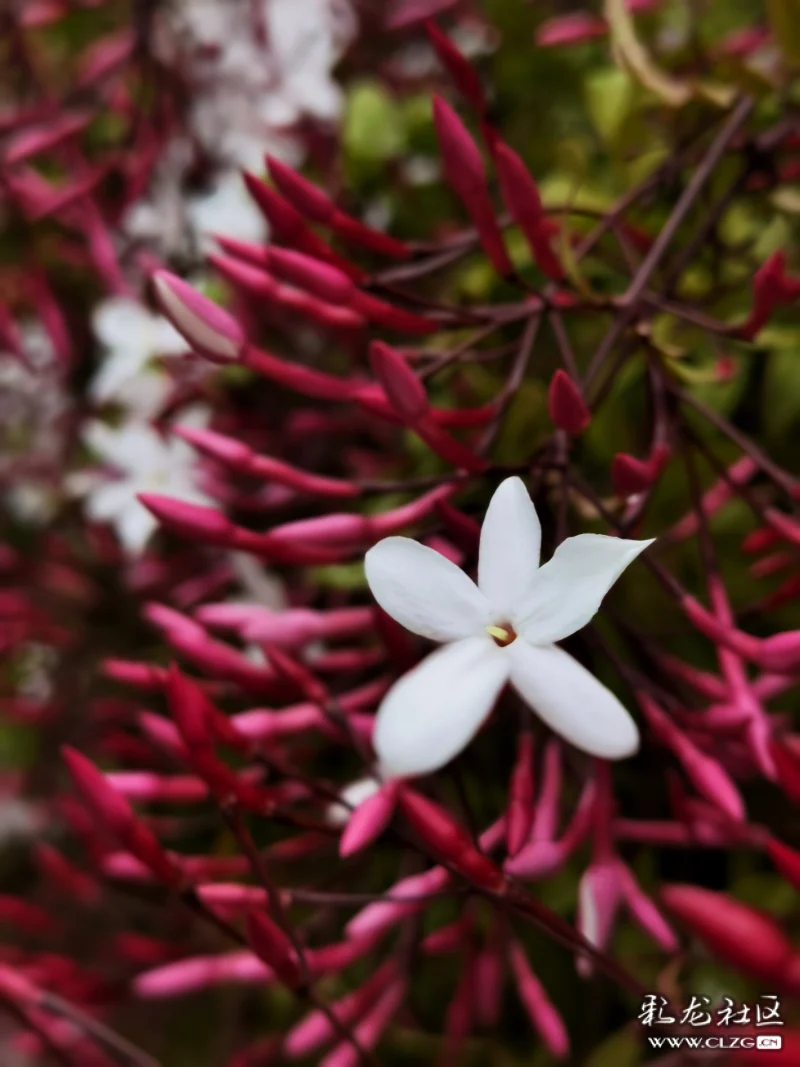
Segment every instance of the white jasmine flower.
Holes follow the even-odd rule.
[[[377,716],[373,740],[383,773],[396,777],[420,775],[438,769],[455,757],[477,733],[507,681],[556,733],[588,753],[613,760],[630,755],[638,748],[638,728],[616,697],[585,668],[555,644],[586,625],[621,572],[651,543],[593,534],[578,535],[562,542],[549,562],[539,567],[541,528],[535,509],[521,480],[513,476],[500,484],[489,505],[481,533],[477,584],[441,554],[405,537],[388,537],[366,553],[366,575],[371,591],[382,608],[407,629],[445,645],[400,679],[384,699]]]
[[[212,188],[204,194],[190,198],[187,207],[189,218],[194,230],[200,251],[207,252],[215,248],[214,235],[222,234],[230,238],[256,243],[262,242],[266,236],[266,226],[263,216],[246,189],[240,172],[232,170],[223,172],[218,176]]]
[[[113,401],[123,404],[127,409],[143,414],[152,414],[164,398],[169,380],[162,374],[147,368],[156,356],[177,355],[187,351],[187,343],[164,317],[152,313],[133,298],[113,297],[102,302],[95,310],[93,316],[93,328],[96,336],[106,350],[105,359],[94,376],[89,389],[90,394],[97,403]]]
[[[113,524],[125,549],[132,555],[141,553],[158,525],[157,521],[136,497],[141,493],[160,493],[189,503],[208,504],[213,502],[195,487],[194,476],[196,457],[190,446],[178,437],[164,438],[146,422],[130,420],[113,428],[97,420],[87,424],[83,436],[87,444],[106,465],[115,469],[120,476],[114,480],[93,481],[83,487],[86,497],[86,511],[91,519]],[[207,420],[207,410],[198,408],[183,422],[203,426]]]
[[[330,826],[343,827],[347,824],[353,812],[357,808],[365,801],[379,791],[381,784],[376,777],[364,777],[349,783],[339,794],[342,802],[334,801],[326,808],[325,817]]]

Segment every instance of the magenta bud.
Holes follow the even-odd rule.
[[[446,179],[457,195],[472,219],[485,252],[497,271],[504,276],[513,275],[513,267],[506,251],[488,190],[484,165],[480,153],[471,136],[457,114],[443,99],[436,95],[433,99],[434,119]]]
[[[533,823],[535,805],[533,763],[534,754],[532,733],[526,730],[521,732],[518,739],[517,756],[510,782],[508,811],[506,828],[508,853],[510,857],[516,856],[527,842]]]
[[[506,144],[499,142],[494,146],[494,158],[504,200],[512,217],[520,228],[530,248],[539,269],[553,281],[558,282],[564,278],[564,272],[551,246],[551,236],[538,189],[534,180],[521,158]]]
[[[205,506],[192,504],[157,494],[145,493],[138,495],[138,499],[159,521],[162,525],[182,535],[190,538],[197,537],[209,542],[226,545],[230,543],[231,524],[220,512]]]
[[[619,866],[617,860],[602,860],[589,866],[580,880],[577,927],[587,941],[597,949],[603,950],[608,943],[621,899],[621,882]],[[583,954],[578,956],[576,963],[579,972],[585,977],[591,973],[593,965],[589,957]]]
[[[558,369],[551,380],[548,395],[548,408],[551,419],[557,427],[572,436],[578,436],[584,432],[591,420],[591,414],[585,403],[577,386],[563,369]]]
[[[663,887],[659,895],[667,909],[685,929],[701,940],[712,953],[727,964],[777,988],[782,988],[794,955],[791,945],[778,925],[770,916],[723,894],[690,884],[674,884]]]
[[[287,935],[274,921],[261,911],[252,911],[247,917],[247,934],[250,945],[262,961],[267,964],[289,988],[295,988],[301,983],[301,974],[295,951]]]
[[[604,19],[588,12],[580,11],[548,19],[541,23],[536,33],[535,40],[538,47],[554,47],[582,43],[608,34],[608,26]]]
[[[463,55],[436,23],[429,19],[425,23],[425,29],[429,39],[440,61],[461,93],[469,102],[478,116],[484,116],[488,109],[488,103],[478,74]]]
[[[343,858],[352,855],[368,846],[385,830],[392,818],[396,807],[398,785],[393,781],[384,785],[374,794],[363,801],[351,814],[340,839],[339,853]]]
[[[552,1054],[559,1059],[565,1059],[569,1054],[569,1040],[563,1021],[550,1000],[543,986],[530,967],[524,949],[520,943],[515,940],[509,945],[509,960],[520,999],[534,1027]]]
[[[194,289],[180,278],[164,270],[159,270],[152,277],[153,288],[161,310],[194,350],[215,362],[228,363],[238,361],[246,341],[245,334],[238,322],[226,311]]]
[[[370,346],[370,360],[372,368],[382,387],[391,405],[404,422],[412,425],[427,412],[429,403],[425,387],[400,353],[395,349],[380,341],[374,341]]]
[[[277,276],[298,287],[307,290],[328,303],[348,306],[353,299],[356,290],[352,281],[345,273],[334,266],[306,254],[289,249],[273,247],[269,251],[269,265]]]

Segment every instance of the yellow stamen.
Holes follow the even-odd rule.
[[[509,632],[501,627],[492,625],[486,627],[486,631],[493,637],[502,641],[507,641],[510,636]]]

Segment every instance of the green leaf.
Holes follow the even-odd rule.
[[[762,414],[765,432],[772,438],[779,438],[800,425],[800,355],[797,331],[785,331],[794,335],[795,343],[791,348],[773,348],[768,358],[764,377],[762,399]]]
[[[773,38],[779,48],[788,67],[797,67],[800,63],[800,0],[767,0],[767,10]]]
[[[601,70],[590,72],[585,79],[584,92],[586,107],[590,117],[601,138],[608,144],[613,145],[618,139],[627,121],[633,112],[634,102],[634,85],[627,73],[622,69],[609,67]]]
[[[634,1067],[641,1061],[642,1043],[638,1030],[629,1027],[619,1030],[598,1047],[594,1051],[585,1062],[585,1067]]]
[[[406,142],[405,127],[401,110],[393,99],[378,82],[362,81],[354,85],[348,97],[344,123],[343,138],[345,151],[348,157],[358,161],[380,163],[397,156],[402,152]]]

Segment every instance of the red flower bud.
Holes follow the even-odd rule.
[[[247,918],[247,935],[249,943],[258,957],[271,968],[280,979],[290,988],[297,988],[301,981],[301,973],[294,947],[286,934],[275,922],[262,912],[252,911]]]
[[[152,278],[154,291],[162,311],[180,333],[184,336],[191,347],[214,362],[229,363],[240,359],[246,339],[241,326],[231,315],[176,276],[164,270],[155,272]]]
[[[434,120],[446,178],[462,202],[473,222],[484,250],[497,271],[504,276],[513,274],[513,267],[506,251],[488,191],[484,166],[480,153],[471,136],[453,109],[438,96],[434,96]]]
[[[671,913],[690,933],[699,938],[714,955],[735,968],[780,988],[785,985],[788,969],[793,959],[792,947],[779,927],[769,916],[737,901],[726,895],[688,884],[674,884],[662,888],[660,895],[662,902]]]
[[[425,29],[429,39],[440,61],[447,71],[458,89],[469,102],[479,117],[483,117],[488,109],[488,103],[479,76],[467,60],[436,23],[429,19],[425,23]]]
[[[423,384],[397,350],[379,341],[374,341],[370,347],[370,360],[372,368],[393,408],[406,424],[414,424],[429,408],[428,398]]]
[[[550,244],[550,235],[539,192],[535,182],[521,158],[506,144],[499,142],[494,147],[494,158],[504,200],[512,217],[522,231],[539,269],[552,280],[557,282],[563,280],[564,272]]]
[[[431,849],[436,858],[451,866],[468,881],[482,888],[497,893],[505,891],[505,880],[503,874],[473,843],[468,833],[443,808],[417,793],[404,788],[399,795],[399,802],[402,813],[424,844]]]
[[[115,838],[158,878],[171,886],[179,886],[183,880],[182,871],[172,858],[168,856],[148,827],[137,818],[127,801],[112,787],[99,769],[85,757],[71,747],[63,746],[62,754],[73,780],[84,800],[97,818]]]
[[[525,730],[520,733],[518,738],[517,757],[512,774],[509,790],[509,802],[506,829],[508,854],[512,857],[516,856],[527,842],[532,827],[535,805],[533,763],[534,753],[532,732]]]
[[[340,839],[339,853],[343,858],[352,855],[366,847],[379,837],[391,821],[397,802],[397,783],[389,782],[384,785],[372,796],[363,801],[350,816]]]
[[[591,415],[576,385],[563,369],[558,369],[551,380],[548,395],[548,408],[551,419],[558,428],[573,436],[577,436],[584,432],[591,420]]]
[[[410,253],[407,245],[360,222],[339,209],[330,198],[313,184],[289,167],[271,156],[266,156],[270,175],[283,196],[305,217],[328,227],[345,239],[381,254],[397,258],[406,258]]]

